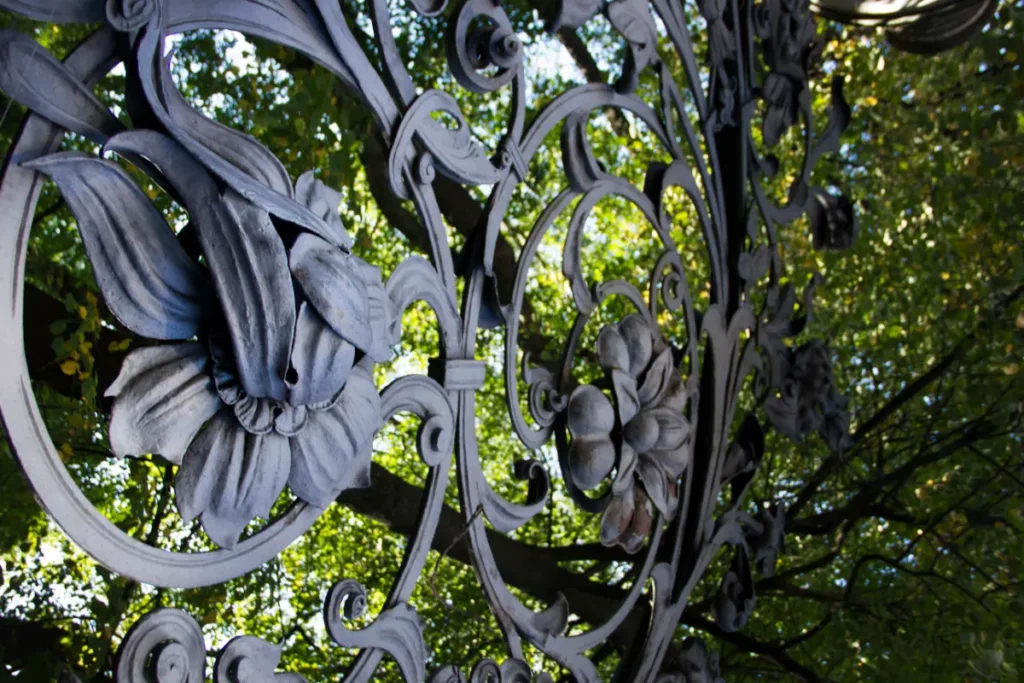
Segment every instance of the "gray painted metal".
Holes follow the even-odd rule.
[[[504,664],[480,662],[469,681],[551,681],[524,664],[523,644],[533,644],[584,682],[598,679],[587,652],[604,642],[642,600],[653,605],[647,632],[621,662],[622,680],[717,681],[719,664],[703,642],[688,640],[672,661],[663,661],[691,591],[719,551],[729,545],[735,554],[713,609],[721,629],[742,629],[754,606],[753,571],[770,576],[784,538],[785,509],[746,510],[745,495],[764,451],[764,423],[797,440],[817,430],[836,451],[848,445],[845,400],[835,392],[828,351],[820,341],[791,345],[810,317],[813,280],[798,311],[796,290],[785,280],[776,227],[808,214],[816,248],[847,248],[857,234],[851,202],[809,184],[819,156],[836,150],[849,113],[837,78],[828,125],[816,135],[806,77],[820,47],[806,0],[701,0],[707,31],[691,36],[681,5],[667,0],[563,0],[553,26],[579,26],[603,11],[629,48],[617,81],[570,88],[528,119],[522,42],[497,1],[465,0],[448,15],[447,63],[458,85],[477,93],[511,88],[512,111],[499,148],[489,151],[473,135],[454,97],[439,90],[417,93],[388,32],[387,1],[371,2],[381,63],[361,50],[335,0],[0,0],[0,8],[61,22],[107,20],[62,63],[23,35],[0,34],[0,88],[31,110],[5,164],[0,185],[0,355],[0,404],[5,428],[23,471],[51,516],[88,553],[115,572],[156,586],[191,587],[221,583],[261,565],[302,534],[341,490],[369,486],[372,435],[396,412],[422,419],[418,453],[431,472],[419,524],[384,610],[362,631],[343,625],[366,610],[366,591],[356,578],[341,577],[325,600],[325,627],[339,646],[362,649],[347,680],[369,680],[385,652],[411,682],[428,678],[424,627],[408,600],[425,565],[454,455],[461,507],[480,585],[505,636],[509,657]],[[193,554],[164,551],[127,536],[94,509],[69,475],[47,435],[32,391],[23,349],[22,302],[27,239],[44,176],[57,184],[73,213],[108,308],[129,330],[162,343],[133,350],[111,388],[110,442],[115,455],[158,454],[177,466],[176,504],[183,519],[197,518],[220,550]],[[393,194],[412,200],[429,234],[430,258],[410,257],[387,276],[360,258],[337,212],[338,194],[308,173],[293,182],[279,161],[256,140],[202,117],[174,89],[163,50],[164,35],[197,28],[232,28],[295,48],[325,66],[369,106],[388,145],[387,172]],[[484,525],[509,533],[540,513],[547,500],[550,474],[534,459],[518,463],[516,475],[529,486],[525,504],[503,499],[484,475],[475,430],[475,396],[488,371],[476,348],[478,328],[495,319],[507,329],[504,370],[510,426],[529,450],[554,442],[566,487],[583,512],[601,513],[601,541],[638,555],[634,585],[616,614],[583,633],[565,634],[572,607],[563,597],[537,613],[511,593],[494,560]],[[519,322],[531,265],[544,235],[571,209],[562,264],[578,314],[559,369],[519,361]],[[646,292],[625,281],[594,282],[582,261],[582,233],[593,206],[613,194],[637,206],[663,243]],[[206,650],[196,622],[180,611],[163,609],[140,619],[121,645],[117,675],[121,682],[202,680]],[[540,214],[519,256],[510,302],[495,305],[493,259],[507,205],[547,134],[560,130],[566,187]],[[649,127],[669,161],[650,164],[643,189],[605,170],[587,140],[587,116],[610,107],[628,110]],[[456,301],[456,274],[432,182],[438,172],[465,185],[493,185],[466,269],[463,304]],[[427,376],[407,375],[378,391],[370,370],[393,354],[404,310],[422,300],[436,312],[442,347]],[[202,249],[203,266],[185,252],[163,218],[117,162],[59,149],[65,130],[88,136],[157,180],[185,206]],[[702,309],[693,298],[662,200],[671,187],[681,188],[696,209],[710,265],[710,300]],[[223,649],[212,671],[216,681],[297,680],[294,674],[275,674],[281,650],[258,639],[240,635]],[[140,92],[129,93],[157,127],[126,129],[90,92],[99,79],[121,60],[137,65]],[[636,311],[601,330],[595,350],[604,378],[582,385],[572,375],[584,328],[607,299],[624,296]],[[763,188],[780,164],[767,150],[793,126],[803,130],[803,158],[785,202],[774,203]],[[239,538],[252,519],[264,517],[285,487],[296,497],[293,507],[252,536]],[[657,327],[663,312],[684,321],[689,341],[673,347]],[[766,400],[762,414],[736,415],[749,376]],[[666,32],[685,73],[671,74],[655,49],[660,31]],[[642,74],[660,84],[661,100],[650,104],[635,94]],[[445,11],[445,1],[412,0],[416,10],[428,17]],[[431,681],[464,681],[464,673],[446,666]],[[693,39],[709,41],[708,62],[698,65]],[[437,124],[433,112],[445,112],[458,123],[453,130]],[[519,402],[519,380],[529,388],[526,414]],[[605,483],[603,496],[585,493]]]

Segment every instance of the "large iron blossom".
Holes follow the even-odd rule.
[[[113,137],[106,147],[150,166],[166,178],[187,209],[202,251],[201,262],[189,255],[154,207],[118,164],[77,153],[54,154],[28,164],[54,178],[75,214],[90,261],[110,309],[123,324],[139,335],[178,343],[142,347],[129,354],[107,395],[115,398],[110,421],[110,444],[117,456],[155,453],[180,466],[175,483],[177,507],[185,521],[198,517],[211,540],[230,548],[253,517],[266,517],[287,482],[295,495],[315,506],[327,506],[341,490],[369,485],[370,441],[380,422],[380,401],[370,375],[372,362],[388,358],[392,309],[378,271],[327,238],[271,218],[268,212],[220,185],[176,142],[156,132],[136,130]],[[307,173],[296,183],[292,200],[332,225],[324,234],[347,238],[337,216],[338,196]]]

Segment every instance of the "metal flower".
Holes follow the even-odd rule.
[[[369,485],[369,443],[380,422],[379,397],[369,373],[373,361],[388,357],[393,313],[378,270],[314,234],[304,232],[286,242],[267,213],[229,189],[222,191],[185,150],[165,136],[148,131],[132,131],[111,139],[110,149],[147,155],[164,173],[184,201],[201,246],[205,268],[189,257],[162,217],[122,168],[112,162],[78,153],[60,153],[25,164],[52,176],[75,214],[97,281],[113,314],[138,335],[180,343],[140,348],[130,353],[106,395],[114,397],[109,433],[112,450],[119,456],[155,453],[180,466],[175,483],[177,507],[186,521],[199,516],[208,535],[220,546],[231,547],[253,517],[266,517],[287,482],[298,497],[316,506],[327,506],[342,489]],[[303,176],[300,197],[319,211],[328,195]]]
[[[755,31],[762,40],[762,52],[769,71],[762,88],[762,96],[767,105],[762,128],[764,144],[769,147],[774,146],[783,134],[798,121],[800,109],[800,98],[805,91],[809,66],[820,49],[816,36],[816,26],[810,13],[808,0],[766,0],[755,8],[754,17]]]
[[[689,637],[684,640],[675,664],[681,672],[683,683],[725,683],[720,672],[719,657],[718,652],[710,653],[704,640],[699,638]]]
[[[285,374],[266,372],[266,382],[255,382],[238,359],[258,346],[248,334],[273,334],[261,326],[230,335],[214,330],[206,346],[198,342],[140,349],[130,354],[108,395],[115,397],[110,428],[111,444],[118,455],[154,452],[181,466],[176,480],[177,506],[185,521],[200,516],[206,533],[221,546],[232,547],[249,520],[267,516],[286,482],[297,496],[316,506],[327,506],[341,490],[369,485],[369,441],[379,422],[379,398],[370,376],[368,359],[355,364],[357,352],[373,352],[373,328],[382,334],[388,319],[367,313],[367,300],[384,298],[379,272],[314,236],[302,234],[291,249],[292,273],[301,284],[318,275],[346,274],[314,283],[298,308],[292,339],[273,339],[291,346]],[[349,335],[350,325],[330,322],[352,318],[359,332]],[[284,262],[273,279],[290,279]],[[321,261],[307,266],[307,255],[316,251]]]
[[[580,386],[571,394],[568,409],[568,425],[573,438],[568,456],[571,475],[576,484],[584,489],[594,488],[611,473],[617,462],[617,473],[612,486],[612,499],[602,515],[601,542],[607,545],[619,544],[629,552],[639,551],[653,522],[653,508],[668,517],[673,517],[678,501],[678,479],[690,461],[690,425],[683,412],[689,395],[680,379],[672,351],[641,315],[631,314],[620,323],[603,328],[597,342],[598,361],[610,377],[616,405],[595,385]]]
[[[790,351],[786,376],[783,381],[779,395],[769,397],[764,404],[765,413],[773,428],[795,441],[801,441],[809,432],[818,431],[833,452],[841,452],[853,444],[849,432],[849,419],[846,409],[848,399],[838,393],[835,383],[831,360],[826,346],[822,340],[814,340]]]
[[[859,233],[858,219],[853,205],[847,197],[833,195],[820,188],[812,188],[806,207],[812,230],[813,248],[820,250],[840,251],[852,247]]]
[[[736,51],[735,38],[724,17],[727,7],[727,0],[698,0],[698,8],[707,23],[708,29],[709,61],[714,68],[722,67],[725,61],[735,59]]]
[[[756,518],[762,527],[759,532],[750,534],[747,539],[748,545],[753,553],[753,563],[762,576],[769,578],[773,576],[779,553],[784,550],[784,545],[786,514],[785,504],[780,502],[771,508],[761,510]]]
[[[763,85],[762,94],[767,106],[762,129],[764,144],[769,147],[774,146],[785,132],[797,122],[799,114],[799,107],[797,87],[788,77],[772,72],[767,75]]]
[[[747,554],[744,546],[739,546],[731,568],[724,576],[719,588],[719,592],[713,605],[713,611],[717,625],[723,630],[730,633],[742,629],[747,623],[755,607],[754,587]]]

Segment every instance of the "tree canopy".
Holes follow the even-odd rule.
[[[1024,85],[1020,70],[1024,3],[1004,2],[987,27],[967,44],[935,56],[908,55],[889,48],[878,31],[822,22],[818,29],[824,60],[814,82],[814,108],[829,104],[828,75],[842,76],[853,115],[839,154],[823,159],[816,171],[820,184],[843,187],[853,196],[861,235],[847,252],[815,252],[806,220],[785,228],[790,280],[799,287],[820,272],[812,318],[801,339],[825,339],[839,392],[850,398],[851,445],[836,454],[816,435],[797,443],[771,432],[750,506],[782,501],[787,509],[786,543],[775,573],[757,580],[757,609],[744,630],[726,634],[708,612],[727,562],[715,566],[695,592],[675,636],[702,636],[719,654],[725,680],[1014,681],[1024,669],[1024,496],[1024,381],[1024,244],[1019,235],[1024,206]],[[323,595],[338,578],[357,577],[368,588],[369,614],[382,607],[419,512],[427,471],[414,454],[419,422],[395,417],[375,439],[371,489],[346,491],[305,534],[269,563],[225,585],[170,591],[133,583],[97,565],[68,541],[37,503],[11,456],[0,458],[3,517],[0,526],[0,680],[53,680],[66,671],[84,682],[112,680],[116,647],[134,621],[157,606],[179,606],[200,620],[209,647],[244,632],[284,646],[282,667],[315,681],[335,680],[354,655],[332,644],[322,626]],[[89,499],[124,532],[158,547],[195,550],[214,547],[198,526],[183,523],[170,503],[174,468],[159,457],[114,458],[106,435],[111,401],[103,395],[135,341],[103,302],[74,221],[55,184],[45,185],[28,248],[24,320],[26,357],[50,436]],[[341,195],[340,216],[361,256],[388,274],[405,255],[425,251],[426,234],[411,205],[390,193],[384,167],[385,148],[367,109],[323,68],[291,50],[230,32],[197,31],[177,37],[172,69],[180,92],[207,115],[254,136],[278,156],[293,179],[310,170]],[[522,600],[540,606],[562,593],[571,599],[570,629],[602,617],[632,581],[632,556],[598,543],[598,517],[578,511],[555,475],[547,511],[512,535],[492,539],[496,560]],[[500,634],[470,568],[454,477],[427,566],[411,600],[424,620],[432,667],[504,658]],[[546,4],[516,0],[502,4],[523,41],[532,97],[539,106],[572,84],[615,79],[623,48],[606,22],[545,34]],[[506,92],[481,98],[454,87],[444,61],[444,16],[429,19],[396,6],[396,39],[419,88],[444,87],[470,112],[474,132],[488,144],[510,105]],[[603,271],[595,276],[645,282],[659,249],[632,205],[606,200],[596,208],[582,249]],[[521,347],[540,363],[556,361],[573,324],[557,254],[542,244],[523,309]],[[513,201],[495,260],[500,299],[508,297],[516,261],[536,216],[558,191],[558,139],[555,135]],[[486,446],[486,476],[503,495],[521,501],[525,487],[511,476],[513,463],[529,453],[509,428],[501,373],[491,373],[478,396],[478,440]],[[642,187],[644,167],[653,159],[650,130],[626,113],[610,110],[590,124],[595,155],[617,160],[619,173]],[[425,369],[437,345],[437,327],[425,305],[407,312],[397,359],[376,367],[378,386],[400,373]],[[467,244],[486,196],[439,176],[434,182],[455,252]],[[43,47],[63,57],[90,29],[38,24],[3,14],[2,23],[33,34]],[[691,206],[677,202],[673,233],[694,274],[708,273]],[[125,71],[115,69],[95,90],[125,120]],[[178,230],[186,223],[183,208],[139,174],[137,181]],[[619,633],[592,654],[604,676],[613,673],[630,635]],[[26,110],[13,101],[0,108],[0,149],[6,151]],[[478,356],[500,365],[504,340],[501,328],[484,333]],[[361,41],[374,30],[363,6],[345,2],[346,16]],[[557,471],[557,453],[548,445],[533,455]],[[792,133],[778,144],[785,174],[786,152],[800,143]],[[92,142],[73,136],[65,148],[97,151]],[[709,293],[699,276],[689,283],[696,301]],[[534,670],[559,671],[532,651]],[[378,676],[399,679],[398,669],[386,660]],[[666,66],[681,68],[665,50]]]

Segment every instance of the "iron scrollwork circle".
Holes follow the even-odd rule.
[[[98,512],[79,490],[52,443],[35,402],[24,354],[22,335],[22,300],[25,253],[42,179],[35,173],[10,163],[0,186],[0,206],[4,207],[5,220],[20,229],[2,231],[5,274],[0,286],[11,306],[5,308],[9,333],[0,336],[0,343],[11,357],[22,361],[3,364],[3,416],[8,435],[18,453],[21,466],[47,511],[73,540],[98,561],[118,573],[148,584],[186,588],[220,583],[250,571],[276,555],[309,527],[320,513],[301,501],[256,535],[239,543],[234,549],[192,554],[165,551],[148,545],[124,533]],[[67,66],[89,83],[95,82],[117,63],[111,31],[106,30],[94,34],[69,57]],[[34,158],[56,149],[64,135],[62,130],[39,115],[30,115],[8,157],[13,160]]]

